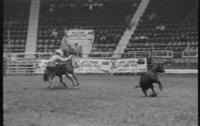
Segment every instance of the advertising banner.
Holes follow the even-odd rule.
[[[75,72],[76,73],[102,73],[109,72],[110,65],[108,60],[104,59],[80,59],[78,60],[74,60]]]
[[[135,59],[137,58],[133,59],[123,59],[111,60],[110,63],[111,63],[110,70],[109,72],[112,73],[131,73],[146,72],[147,70],[147,62],[146,58],[142,58],[138,59],[139,58]]]
[[[146,72],[147,70],[147,62],[146,58],[134,59],[89,59],[91,58],[84,59],[78,58],[74,58],[73,61],[74,68],[75,73],[131,73]],[[36,73],[43,73],[47,64],[48,60],[42,60],[40,61],[39,61],[36,69]]]
[[[68,31],[68,35],[69,37],[67,39],[68,41],[68,45],[69,43],[73,48],[76,42],[79,46],[83,47],[82,48],[82,53],[84,54],[88,54],[90,51],[92,47],[92,44],[94,40],[94,37],[95,35],[93,30],[79,30],[73,29]],[[86,56],[84,55],[83,55],[84,57]]]

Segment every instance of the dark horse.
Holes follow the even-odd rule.
[[[141,88],[145,96],[147,96],[147,90],[150,89],[151,89],[153,94],[150,96],[156,97],[154,96],[158,96],[157,95],[154,89],[153,84],[153,83],[157,83],[159,87],[159,88],[162,92],[163,87],[159,79],[158,78],[157,73],[163,73],[165,72],[162,66],[161,65],[157,65],[155,66],[149,71],[141,75],[140,80],[140,85],[135,87],[136,88]]]
[[[65,75],[72,83],[74,88],[79,86],[80,85],[78,80],[76,76],[75,75],[74,71],[74,67],[71,59],[69,60],[64,63],[56,65],[52,65],[51,63],[48,64],[45,70],[43,77],[44,81],[48,81],[49,85],[47,86],[50,88],[52,84],[52,81],[55,76],[58,76],[60,80],[61,84],[63,84],[63,86],[67,87],[67,85],[63,82],[62,75]],[[68,54],[74,55],[73,51],[74,52],[73,50],[69,50]],[[75,79],[76,83],[75,85],[74,81]],[[67,56],[66,54],[65,56]]]

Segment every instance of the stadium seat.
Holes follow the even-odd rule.
[[[114,51],[119,41],[120,37],[125,29],[126,26],[124,21],[127,14],[128,13],[130,14],[129,10],[131,10],[132,6],[132,1],[123,2],[117,1],[119,2],[112,2],[108,1],[104,3],[103,9],[99,8],[96,8],[92,10],[90,10],[87,8],[79,8],[67,6],[63,6],[62,10],[58,7],[57,9],[56,7],[56,12],[60,14],[50,14],[50,13],[46,7],[50,4],[49,2],[45,1],[41,1],[41,7],[40,12],[39,25],[38,40],[40,40],[44,38],[50,40],[50,39],[55,41],[55,39],[44,35],[44,31],[47,31],[48,29],[54,21],[54,19],[60,19],[67,20],[70,22],[56,23],[56,29],[58,29],[60,34],[57,36],[60,42],[63,36],[62,32],[63,28],[68,28],[66,29],[75,28],[79,28],[94,29],[95,31],[95,38],[94,42],[92,46],[96,47],[97,51],[100,47],[100,51],[102,49],[110,50]],[[102,43],[100,39],[103,36],[105,36],[105,41],[104,39],[103,43],[107,44],[102,46],[100,43]],[[54,42],[54,46],[58,46],[59,43]],[[136,9],[132,9],[131,14],[133,14],[135,10]],[[66,1],[65,0],[64,5],[68,2]],[[52,1],[53,4],[56,1]],[[63,16],[63,15],[67,15],[68,16]],[[96,46],[99,45],[100,44],[100,46]],[[48,32],[47,35],[49,34]]]
[[[27,2],[5,2],[4,5],[4,34],[5,38],[8,38],[8,28],[10,31],[10,37],[12,40],[13,45],[10,46],[12,47],[8,50],[11,52],[23,52],[25,51],[25,47],[24,44],[26,44],[24,40],[25,39],[26,39],[28,23],[29,13],[30,5],[30,1],[25,1]],[[21,18],[19,14],[21,10],[22,11],[23,15]],[[17,48],[20,47],[22,48]],[[16,46],[13,46],[14,45]]]
[[[187,44],[182,42],[197,40],[197,34],[194,34],[196,29],[195,29],[197,25],[197,7],[195,1],[194,3],[187,0],[176,0],[172,1],[166,0],[162,1],[156,0],[150,0],[149,4],[141,18],[137,27],[129,42],[133,45],[128,44],[126,48],[132,48],[136,45],[140,45],[137,42],[141,41],[139,40],[135,40],[133,39],[137,36],[145,36],[149,37],[147,43],[151,44],[152,43],[157,46],[156,49],[167,50],[175,50],[180,52],[184,50]],[[159,26],[165,26],[165,29],[161,30],[159,29],[155,29]],[[155,16],[154,18],[150,20],[148,16],[152,14],[156,15]],[[137,48],[138,51],[144,49],[142,48]],[[191,45],[196,45],[193,43],[191,43]],[[147,45],[149,44],[145,44],[145,46]],[[168,5],[170,6],[165,6]],[[169,44],[164,44],[167,43]]]

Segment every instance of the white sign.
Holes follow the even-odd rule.
[[[147,62],[146,58],[139,58],[141,59],[136,58],[134,59],[118,59],[114,61],[111,61],[112,65],[113,63],[114,65],[110,67],[110,73],[131,73],[146,72],[147,70]]]
[[[92,44],[94,40],[94,31],[92,30],[72,30],[74,29],[68,31],[68,36],[70,36],[66,39],[68,39],[68,43],[73,47],[75,43],[76,43],[82,47],[82,53],[84,54],[88,54],[90,52],[92,45]],[[83,55],[84,57],[86,56],[84,55]]]
[[[134,59],[92,59],[88,58],[86,59],[73,59],[74,68],[75,73],[131,73],[146,72],[147,70],[147,62],[146,58]],[[39,65],[40,70],[37,69],[37,73],[43,73],[46,67],[48,60],[40,60],[42,61],[38,62],[38,67]]]

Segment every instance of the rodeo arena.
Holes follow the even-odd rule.
[[[4,0],[3,7],[3,116],[3,122],[4,126],[198,126],[198,12],[198,0]]]

